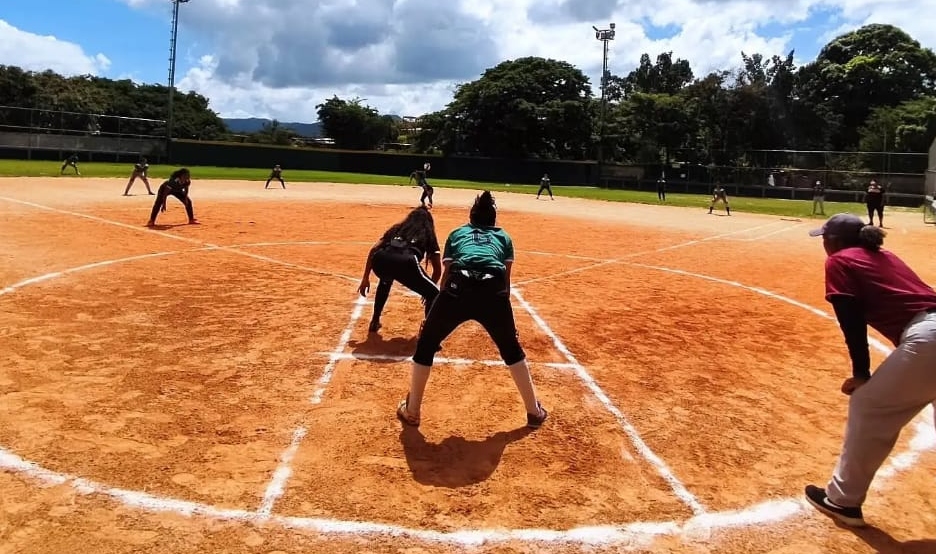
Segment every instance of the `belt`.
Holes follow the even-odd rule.
[[[458,272],[462,275],[470,279],[476,280],[480,281],[494,279],[498,276],[489,273],[469,270],[459,269]]]

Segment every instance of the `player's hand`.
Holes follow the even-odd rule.
[[[366,297],[370,286],[369,279],[363,278],[358,288],[359,295]]]
[[[867,379],[852,377],[844,381],[841,387],[841,392],[846,395],[850,395],[868,381]]]

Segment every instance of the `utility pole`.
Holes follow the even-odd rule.
[[[173,107],[175,88],[175,74],[179,11],[180,4],[189,2],[189,0],[171,0],[173,4],[172,27],[170,42],[169,73],[168,78],[168,87],[169,91],[166,130],[166,144],[167,156],[169,155],[173,133]]]
[[[605,135],[605,122],[607,107],[607,96],[606,89],[609,76],[608,62],[609,50],[609,42],[614,40],[616,24],[611,22],[608,29],[599,29],[593,25],[596,39],[603,43],[603,55],[602,72],[600,84],[601,94],[599,128],[598,157],[598,178],[600,187],[604,160],[603,150]]]

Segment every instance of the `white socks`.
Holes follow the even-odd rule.
[[[411,383],[408,395],[407,407],[406,411],[410,416],[418,418],[420,415],[421,405],[428,380],[430,375],[431,367],[415,363],[412,364]]]
[[[521,396],[528,414],[539,415],[541,414],[537,401],[536,392],[526,359],[509,366],[510,373]]]

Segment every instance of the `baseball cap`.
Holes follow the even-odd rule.
[[[866,224],[863,219],[853,214],[845,213],[841,213],[832,216],[823,224],[821,228],[815,229],[809,232],[810,236],[815,237],[827,235],[843,237],[856,236]]]

